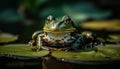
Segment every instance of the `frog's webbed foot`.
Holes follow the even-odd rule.
[[[105,42],[104,42],[100,40],[97,40],[93,43],[92,44],[93,48],[95,46],[105,46]]]
[[[34,40],[30,40],[32,41],[29,41],[28,45],[30,46],[32,51],[35,52],[33,51],[37,51],[36,42]]]

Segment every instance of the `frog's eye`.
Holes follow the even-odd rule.
[[[65,21],[70,20],[72,19],[68,16],[63,16],[62,21]]]
[[[51,21],[56,19],[51,15],[49,15],[45,21],[45,23],[49,23]]]
[[[51,21],[56,19],[51,15],[50,14],[47,18],[48,21]]]
[[[64,21],[68,24],[72,25],[72,22],[70,17],[68,16],[63,16],[62,21]]]

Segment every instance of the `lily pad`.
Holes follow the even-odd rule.
[[[52,52],[52,56],[53,56],[59,59],[64,60],[77,61],[77,62],[82,61],[107,61],[120,60],[120,45],[107,45],[105,46],[97,46],[95,49],[87,51],[82,50],[82,51],[77,52],[73,52],[65,51],[67,52],[63,51],[54,51]]]
[[[120,34],[116,34],[118,35],[109,35],[110,38],[107,38],[106,41],[111,42],[120,42]]]
[[[105,21],[95,21],[82,23],[81,26],[82,28],[86,29],[99,30],[115,30],[119,31],[120,29],[120,20],[107,20]]]
[[[33,52],[27,44],[10,44],[8,45],[0,46],[0,54],[3,54],[1,55],[6,54],[20,56],[36,57],[41,57],[46,55],[50,52],[45,50],[44,50],[37,52]]]
[[[18,39],[18,35],[14,35],[7,33],[0,33],[0,43],[7,43],[12,42]]]

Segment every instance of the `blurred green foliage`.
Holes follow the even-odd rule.
[[[87,21],[102,20],[106,20],[113,16],[114,16],[113,10],[114,4],[111,8],[107,7],[108,3],[112,4],[112,2],[107,0],[88,0],[75,0],[77,1],[71,0],[0,0],[0,30],[3,30],[1,31],[15,34],[19,34],[20,38],[20,42],[28,42],[31,38],[32,33],[38,30],[42,30],[42,28],[44,25],[45,18],[49,15],[52,15],[56,17],[61,17],[65,15],[67,15],[71,17],[71,18],[75,23],[78,27],[79,27],[81,23]]]
[[[3,21],[3,23],[13,23],[18,22],[24,20],[24,15],[22,13],[18,13],[15,9],[7,9],[0,11],[0,21]]]
[[[56,17],[60,17],[65,15],[69,15],[73,20],[75,23],[79,23],[85,21],[89,19],[98,20],[106,19],[107,18],[111,15],[111,11],[109,10],[104,10],[100,9],[93,4],[94,3],[88,2],[76,2],[72,3],[64,3],[60,5],[52,5],[48,7],[41,11],[43,12],[40,13],[41,17],[45,17],[49,15],[52,15]]]
[[[49,51],[45,51],[45,50],[37,52],[35,52],[31,51],[30,47],[26,44],[9,44],[11,45],[0,46],[0,53],[1,55],[4,54],[14,55],[21,56],[36,57],[41,57],[46,55],[49,54]]]
[[[34,13],[36,11],[38,11],[39,7],[44,4],[47,0],[18,0],[20,1],[20,5],[24,6],[25,8]]]

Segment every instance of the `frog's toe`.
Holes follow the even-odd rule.
[[[31,46],[31,50],[34,52],[37,51],[38,48],[35,46]]]
[[[28,42],[28,46],[32,46],[32,40]]]
[[[43,48],[38,48],[37,51],[41,51],[42,49]]]
[[[31,49],[34,53],[35,52],[38,50],[33,48]]]

